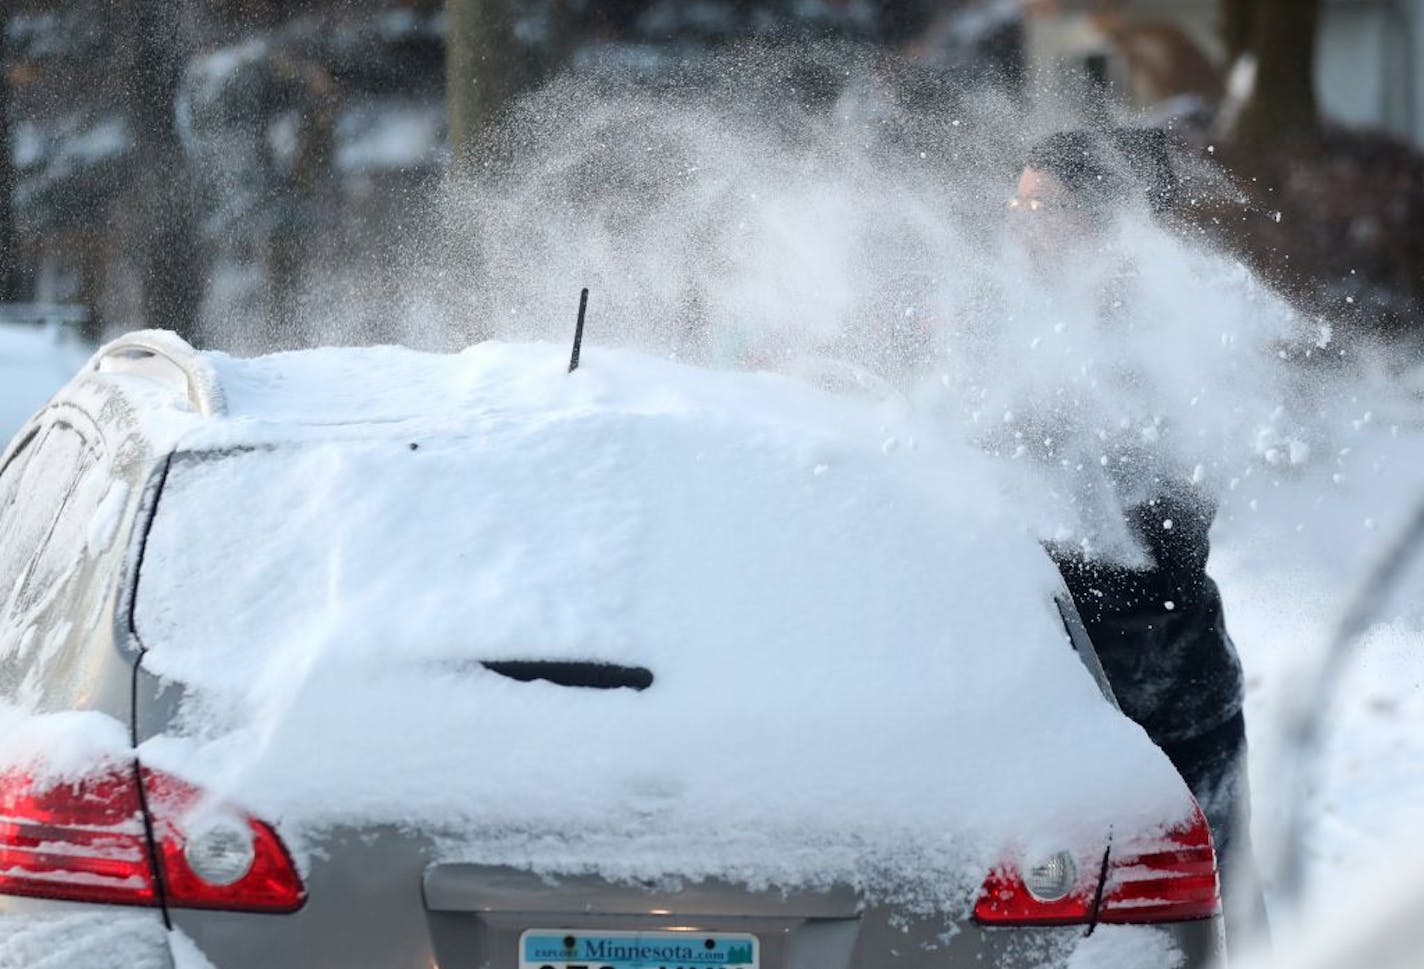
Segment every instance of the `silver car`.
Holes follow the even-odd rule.
[[[312,351],[246,364],[195,351],[171,334],[148,331],[112,342],[18,434],[0,464],[0,965],[307,967],[446,969],[817,969],[1090,965],[1202,967],[1222,955],[1216,864],[1207,826],[1177,777],[1158,801],[1133,794],[1134,771],[1162,779],[1166,761],[1116,710],[1092,649],[1067,599],[1027,604],[1013,620],[1045,646],[1025,650],[1018,685],[962,670],[963,699],[1002,709],[1023,737],[1082,751],[1081,788],[1023,776],[1043,767],[968,756],[980,738],[933,743],[938,783],[901,769],[897,738],[939,723],[932,690],[874,697],[977,655],[951,635],[923,657],[905,642],[840,657],[879,724],[844,706],[806,713],[806,696],[855,697],[855,683],[775,644],[892,624],[904,633],[935,629],[941,606],[895,595],[935,561],[933,533],[876,546],[877,522],[904,504],[852,481],[802,528],[798,494],[833,484],[841,456],[831,444],[759,471],[761,431],[747,423],[724,428],[747,466],[696,478],[716,443],[687,445],[687,406],[670,385],[624,409],[631,442],[611,432],[597,356],[577,401],[555,415],[519,375],[556,359],[555,349],[491,350],[450,363],[405,351]],[[973,788],[994,803],[1000,790],[1030,790],[1024,817],[1056,819],[1065,840],[991,844],[934,869],[916,797],[969,805]],[[1066,681],[1086,723],[1122,739],[1084,752],[1052,703],[1025,709],[1037,666]],[[828,593],[818,560],[864,544],[867,573]],[[774,581],[793,608],[777,614],[747,600],[709,605],[715,589],[751,590]],[[673,712],[702,676],[745,685],[745,695]],[[776,775],[807,777],[805,763],[843,764],[848,773],[802,799]],[[609,483],[644,482],[659,512],[632,528],[620,514],[638,500]],[[715,405],[727,377],[680,368],[667,379],[699,386]],[[1131,800],[1140,807],[1106,825],[1069,813]],[[705,547],[674,549],[681,521],[698,522]],[[609,590],[600,578],[623,569],[651,592]],[[521,465],[506,471],[494,443],[513,433]],[[756,780],[739,788],[715,764],[742,763]],[[819,405],[804,391],[775,385],[790,407]],[[921,874],[916,892],[896,892],[901,864]],[[755,832],[728,820],[769,814],[779,815]],[[705,627],[725,637],[725,654],[697,639]],[[870,516],[862,528],[836,522],[848,510]],[[997,809],[970,814],[993,832]],[[774,379],[739,376],[741,392]],[[1166,803],[1161,825],[1141,813]],[[808,536],[811,555],[785,551]],[[557,549],[570,565],[544,570]]]

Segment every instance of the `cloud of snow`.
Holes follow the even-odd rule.
[[[658,86],[594,74],[567,77],[522,101],[493,140],[493,160],[473,178],[451,183],[438,205],[437,227],[407,274],[405,336],[414,343],[460,345],[486,336],[570,340],[580,286],[591,288],[589,343],[631,345],[718,367],[780,370],[829,384],[903,396],[943,433],[973,441],[1017,471],[1021,501],[1039,535],[1130,560],[1135,554],[1121,511],[1177,484],[1221,495],[1252,473],[1296,474],[1326,449],[1297,362],[1338,353],[1315,321],[1302,321],[1239,263],[1204,248],[1189,231],[1154,225],[1144,212],[1126,211],[1107,232],[1066,245],[1051,271],[1031,257],[1007,210],[1027,144],[1065,121],[1026,118],[1002,95],[943,87],[842,49],[732,53]]]

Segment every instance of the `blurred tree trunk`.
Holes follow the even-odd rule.
[[[278,231],[269,237],[266,244],[265,265],[267,281],[264,297],[264,327],[261,337],[260,352],[267,353],[298,348],[300,344],[297,332],[297,303],[303,277],[305,237],[296,231]]]
[[[1226,63],[1229,67],[1235,64],[1242,55],[1249,51],[1251,44],[1251,23],[1254,4],[1253,0],[1219,0],[1218,7],[1219,29],[1226,54]]]
[[[524,44],[514,38],[513,23],[521,8],[519,0],[447,0],[446,93],[452,172],[469,174],[492,148],[491,133],[501,114],[515,97],[538,84],[567,60],[577,45],[574,12],[567,0],[550,0],[546,27],[548,36],[539,44]]]
[[[452,171],[469,173],[481,154],[493,122],[514,92],[521,67],[516,58],[506,5],[511,0],[446,0],[447,16],[446,87]]]
[[[9,14],[0,9],[0,302],[11,302],[19,300],[19,263],[17,249],[18,240],[13,206],[15,185],[10,119],[10,99],[8,50],[5,45],[8,36]]]
[[[335,77],[318,61],[282,55],[272,62],[283,82],[291,87],[299,122],[294,163],[284,194],[284,218],[268,239],[267,265],[268,279],[264,352],[299,347],[311,335],[303,331],[304,286],[313,275],[323,276],[322,258],[330,253],[319,236],[330,228],[340,204],[335,171],[336,129],[343,98]]]
[[[196,332],[204,287],[204,265],[200,254],[196,221],[194,181],[186,161],[177,128],[176,95],[188,54],[182,35],[184,0],[141,0],[132,5],[134,53],[132,72],[132,107],[137,138],[136,164],[139,199],[139,247],[136,255],[141,279],[141,314],[146,326],[172,329],[189,339]]]
[[[1272,160],[1311,150],[1319,140],[1319,117],[1314,81],[1315,47],[1321,0],[1219,0],[1223,37],[1229,54],[1236,60],[1249,55],[1254,61],[1254,83],[1245,99],[1230,112],[1222,134],[1234,163],[1247,168],[1272,167]]]

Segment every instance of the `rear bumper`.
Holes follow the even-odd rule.
[[[514,969],[519,965],[519,938],[529,928],[584,930],[665,930],[670,926],[713,932],[749,932],[761,939],[761,969],[995,969],[1113,966],[1117,969],[1198,969],[1216,963],[1223,952],[1221,919],[1144,926],[1102,925],[1090,934],[1082,927],[993,929],[936,916],[914,917],[894,908],[863,906],[851,889],[804,893],[758,892],[712,883],[684,886],[676,893],[659,893],[582,877],[554,883],[520,871],[471,865],[446,865],[429,868],[423,882],[437,965],[443,969],[474,966]]]
[[[30,969],[38,965],[62,965],[67,969],[174,969],[173,947],[196,948],[215,969],[309,969],[313,966],[340,966],[344,969],[517,969],[518,936],[527,928],[664,929],[673,924],[715,931],[754,932],[761,941],[761,969],[1096,969],[1203,969],[1219,962],[1224,951],[1220,919],[1147,926],[1103,925],[1090,935],[1078,927],[1014,929],[988,928],[938,917],[916,918],[890,908],[863,907],[849,890],[809,893],[754,892],[703,883],[670,894],[616,886],[592,879],[546,880],[525,872],[471,865],[424,866],[408,853],[383,851],[378,842],[363,845],[366,865],[359,870],[313,871],[309,904],[290,916],[178,910],[170,916],[183,937],[168,933],[157,910],[0,897],[0,969]],[[351,858],[351,845],[337,857]]]
[[[755,927],[738,920],[706,919],[695,923],[711,931],[753,931],[762,942],[761,969],[1063,969],[1201,969],[1214,964],[1221,951],[1218,921],[1161,926],[1102,926],[1091,936],[1076,928],[984,929],[970,925],[946,936],[944,925],[899,927],[873,917],[847,921],[810,922],[789,929],[759,920]],[[370,920],[352,918],[342,929],[328,924],[311,935],[297,925],[284,926],[280,943],[259,923],[207,913],[196,913],[187,930],[215,969],[309,969],[314,965],[339,965],[347,969],[390,969],[394,966],[429,969],[517,969],[518,935],[532,923],[518,916],[430,913],[428,927],[403,950],[398,939],[382,934]],[[564,917],[553,928],[658,928],[669,924],[626,918],[604,919]],[[90,969],[90,962],[65,962],[76,969]],[[103,969],[128,963],[99,962]]]
[[[793,925],[762,919],[678,919],[682,926],[721,932],[752,932],[761,940],[761,969],[1070,969],[1200,969],[1217,964],[1222,951],[1219,920],[1152,926],[1102,925],[1090,936],[1081,928],[985,929],[972,925],[955,928],[940,922],[905,925],[872,912],[854,920],[811,920]],[[563,917],[556,926],[530,922],[529,917],[511,913],[485,916],[431,914],[439,969],[468,969],[473,966],[512,969],[518,968],[518,940],[523,930],[532,926],[568,929],[665,929],[670,920],[641,920],[624,917]]]
[[[220,913],[188,913],[187,929],[198,936],[190,943],[171,938],[155,912],[96,906],[74,906],[76,912],[5,912],[0,915],[0,969],[27,969],[39,965],[62,965],[68,969],[175,969],[170,945],[192,944],[215,969],[309,969],[314,965],[340,965],[348,969],[389,969],[393,966],[515,969],[517,936],[526,924],[463,914],[431,913],[427,937],[441,940],[439,956],[433,956],[422,939],[407,939],[408,947],[374,929],[374,923],[353,918],[341,932],[330,926],[302,925],[300,917],[285,916],[280,932],[272,921]],[[1080,929],[1061,928],[1010,930],[967,927],[947,938],[932,936],[920,926],[903,931],[873,919],[808,923],[789,933],[764,924],[756,929],[763,942],[762,969],[996,969],[1049,969],[1108,966],[1118,969],[1199,969],[1213,964],[1221,951],[1219,920],[1163,926],[1102,926],[1090,938]],[[714,921],[706,927],[744,931],[749,927]],[[568,926],[596,924],[586,920],[560,920]],[[489,941],[485,946],[474,940],[483,934]]]

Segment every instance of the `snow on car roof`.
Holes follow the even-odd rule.
[[[546,344],[514,344],[490,341],[456,354],[425,353],[401,347],[326,348],[241,359],[220,353],[203,354],[214,366],[226,396],[228,419],[268,425],[267,433],[280,434],[275,425],[388,425],[423,419],[452,425],[495,411],[523,411],[548,416],[565,409],[629,412],[710,408],[729,417],[755,415],[759,421],[795,423],[836,409],[830,398],[799,383],[772,374],[740,374],[703,370],[637,353],[595,348],[586,350],[581,370],[567,375],[568,349]]]
[[[215,357],[231,416],[192,433],[171,468],[144,559],[135,615],[148,669],[187,687],[177,728],[142,745],[145,762],[184,775],[277,821],[296,842],[331,825],[395,823],[442,835],[451,858],[617,876],[718,876],[786,884],[840,879],[959,898],[1011,842],[1181,819],[1186,790],[1140,730],[1107,705],[1070,649],[1052,599],[1059,583],[1050,562],[1002,505],[989,463],[972,450],[916,440],[911,420],[892,406],[826,393],[786,377],[704,371],[630,352],[593,350],[571,376],[561,347],[487,344],[444,358],[394,349],[318,351],[247,360]],[[552,659],[632,664],[654,673],[648,690],[596,690],[517,682],[484,668],[480,661]]]

